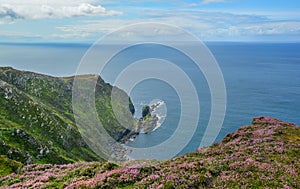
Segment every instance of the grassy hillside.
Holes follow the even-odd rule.
[[[221,142],[209,147],[200,148],[195,152],[159,163],[154,165],[148,162],[128,162],[129,166],[118,166],[108,162],[104,163],[98,162],[69,164],[65,165],[30,165],[25,167],[17,174],[13,174],[0,178],[0,186],[14,188],[51,188],[55,187],[60,188],[283,188],[287,189],[296,188],[300,188],[300,127],[291,123],[287,123],[276,119],[264,117],[254,118],[252,126],[243,126],[237,131],[226,136]]]
[[[0,153],[1,157],[0,166],[9,161],[13,163],[16,161],[17,166],[35,163],[43,163],[61,164],[82,161],[98,161],[102,159],[97,155],[88,147],[78,131],[74,119],[72,108],[72,90],[74,77],[62,78],[53,77],[30,72],[19,71],[9,67],[0,67]],[[111,136],[117,140],[121,140],[128,131],[125,127],[124,129],[115,118],[111,107],[110,98],[112,87],[106,83],[99,77],[97,81],[95,96],[96,100],[97,113],[105,128]],[[97,76],[92,75],[80,76],[80,80],[88,80]],[[129,100],[129,105],[131,112],[134,112],[134,108]],[[0,174],[8,173],[10,171],[2,171]],[[7,170],[15,171],[17,169],[9,169],[9,166]],[[133,127],[135,122],[132,117],[132,121]]]

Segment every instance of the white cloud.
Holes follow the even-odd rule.
[[[153,31],[153,35],[159,35],[159,34],[172,36],[181,35],[176,33],[172,30],[170,31],[168,27],[156,28],[157,29],[151,28],[151,23],[160,23],[172,25],[181,27],[185,29],[191,30],[204,31],[212,28],[213,26],[211,24],[199,21],[199,19],[196,24],[194,20],[189,18],[189,17],[173,16],[172,17],[154,18],[143,19],[139,18],[131,19],[108,19],[102,20],[88,21],[81,23],[77,25],[67,25],[58,27],[56,28],[64,32],[73,35],[63,35],[66,37],[72,37],[77,35],[79,37],[84,35],[86,36],[95,35],[100,37],[101,35],[109,33],[115,31],[120,28],[125,27],[132,24],[149,22],[149,28],[139,28],[135,31],[130,31],[130,35],[131,36],[138,36],[145,37],[143,31],[148,31],[152,29]],[[128,36],[129,34],[125,34]],[[148,34],[150,33],[146,32]]]
[[[227,1],[225,0],[202,0],[201,3],[202,4],[207,4],[218,3],[222,3]]]
[[[228,31],[232,31],[235,30],[235,34],[236,33],[240,35],[246,34],[249,35],[279,35],[283,34],[288,35],[300,34],[300,21],[278,21],[274,22],[269,22],[257,24],[242,25],[242,26],[234,28],[228,28]]]
[[[269,19],[265,16],[254,15],[236,14],[217,12],[193,11],[170,12],[148,12],[150,18],[144,19],[139,18],[127,19],[112,19],[98,20],[82,22],[76,25],[67,25],[56,28],[67,34],[66,37],[82,36],[91,37],[99,37],[104,34],[114,31],[119,28],[127,25],[142,22],[156,22],[169,24],[181,27],[197,35],[203,40],[219,40],[241,38],[245,38],[255,36],[272,35],[276,36],[285,35],[300,35],[300,21],[276,21]],[[133,35],[142,35],[144,32],[138,31]],[[159,32],[168,32],[162,30]]]
[[[9,0],[11,1],[4,0],[0,0],[0,19],[6,21],[11,21],[17,19],[31,19],[54,18],[74,17],[79,16],[104,16],[119,15],[123,13],[111,10],[107,10],[102,6],[98,4],[93,0],[32,0],[28,2],[23,0]]]
[[[12,32],[0,31],[0,36],[5,37],[24,37],[28,38],[26,37],[35,38],[42,38],[42,36],[40,35],[35,34],[27,32]]]

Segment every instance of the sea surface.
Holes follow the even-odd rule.
[[[300,43],[244,43],[222,42],[209,42],[205,43],[215,58],[222,72],[226,87],[227,99],[225,118],[221,129],[216,140],[217,143],[228,133],[233,132],[241,126],[251,124],[252,118],[261,115],[273,117],[300,125]],[[106,64],[105,68],[100,74],[105,81],[113,84],[126,67],[137,61],[147,58],[157,58],[167,60],[177,65],[179,69],[185,72],[193,84],[199,97],[200,110],[197,128],[187,146],[181,150],[179,154],[190,152],[199,147],[202,137],[211,115],[211,96],[208,84],[202,72],[195,65],[191,59],[171,48],[149,44],[131,47],[118,54]],[[160,144],[172,136],[176,131],[180,119],[192,120],[191,112],[182,112],[181,97],[178,93],[177,87],[184,88],[186,84],[184,81],[177,83],[175,87],[170,83],[154,77],[141,81],[135,85],[129,94],[136,108],[135,117],[140,117],[142,106],[159,101],[163,102],[162,109],[156,109],[157,113],[161,118],[159,127],[154,131],[148,134],[141,134],[134,140],[126,145],[136,148],[142,148],[154,146]],[[85,44],[0,44],[0,66],[11,66],[17,69],[32,71],[55,76],[67,76],[74,75],[81,60],[90,46]],[[150,72],[158,72],[171,78],[176,77],[176,73],[159,66],[153,67],[149,62],[149,66],[139,67],[129,72],[133,75]],[[195,101],[186,101],[186,107],[195,105]],[[186,93],[184,98],[189,98]],[[172,151],[172,145],[168,148]]]

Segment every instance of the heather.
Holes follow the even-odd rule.
[[[7,187],[12,188],[122,188],[287,188],[300,188],[300,163],[299,159],[300,155],[300,128],[292,123],[287,123],[273,118],[263,117],[258,117],[253,119],[252,126],[243,126],[235,132],[226,136],[221,142],[208,147],[202,147],[194,152],[168,160],[155,163],[148,161],[128,162],[124,165],[119,165],[109,162],[84,162],[62,165],[39,165],[35,164],[26,166],[14,173],[0,179],[0,184],[3,188]]]

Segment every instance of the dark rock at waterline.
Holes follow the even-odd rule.
[[[143,106],[142,111],[142,117],[144,118],[149,115],[150,115],[150,107],[148,105],[144,105],[146,106]]]
[[[158,117],[155,115],[151,115],[153,116],[150,116],[146,119],[141,118],[138,123],[139,129],[140,127],[140,132],[147,134],[147,133],[151,132],[157,127],[158,121]]]
[[[129,98],[129,109],[132,115],[134,115],[135,111],[135,108],[133,104]]]
[[[147,133],[151,132],[158,126],[158,122],[159,120],[158,116],[154,113],[156,108],[160,105],[160,102],[153,104],[150,106],[147,105],[143,106],[142,111],[142,119],[141,117],[138,121],[138,128],[139,132],[147,134]]]

